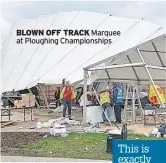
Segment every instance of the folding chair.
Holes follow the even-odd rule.
[[[154,119],[155,125],[156,127],[156,111],[157,107],[150,105],[146,105],[143,109],[144,122],[144,126],[146,126],[147,122],[146,124],[146,117],[153,117]]]
[[[146,117],[153,117],[155,122],[155,127],[156,125],[156,111],[158,108],[158,107],[152,104],[147,97],[143,97],[145,98],[141,98],[140,101],[142,106],[143,112],[144,125],[145,127],[147,123],[146,122]]]

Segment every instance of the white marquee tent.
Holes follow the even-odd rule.
[[[103,14],[81,11],[74,11],[72,12],[63,12],[51,15],[39,17],[37,20],[21,20],[13,24],[12,30],[7,42],[4,45],[2,51],[2,62],[1,60],[2,68],[2,92],[9,91],[13,89],[17,90],[24,89],[28,87],[34,86],[40,81],[50,81],[55,79],[66,78],[69,80],[74,82],[83,79],[83,67],[86,67],[103,59],[121,52],[139,44],[143,42],[148,39],[161,29],[161,27],[143,20],[123,18]],[[111,45],[98,44],[100,45],[90,44],[78,45],[72,44],[58,45],[48,44],[44,45],[32,44],[16,44],[17,37],[16,32],[17,29],[46,29],[95,29],[105,31],[105,30],[112,31],[112,30],[121,31],[121,37],[109,37],[113,40]],[[41,36],[37,37],[32,36],[33,39],[42,38]],[[64,37],[61,35],[57,37]],[[135,76],[132,74],[131,78]],[[105,76],[101,77],[105,79]],[[156,78],[160,79],[159,76]]]
[[[86,94],[88,73],[89,71],[92,72],[92,75],[89,77],[93,79],[93,74],[94,72],[95,74],[95,81],[121,82],[135,84],[139,85],[144,84],[152,84],[154,89],[163,108],[165,108],[165,107],[157,90],[155,84],[161,84],[166,86],[166,31],[165,29],[161,29],[154,35],[143,43],[129,49],[120,53],[118,53],[105,59],[88,66],[88,67],[84,68],[84,97],[86,102]],[[86,104],[84,104],[84,111],[86,111]],[[109,50],[106,52],[111,54],[111,49],[109,52]],[[84,119],[86,114],[87,113],[84,113]]]

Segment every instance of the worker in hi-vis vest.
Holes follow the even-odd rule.
[[[115,121],[114,120],[114,114],[112,106],[113,105],[111,97],[111,94],[109,90],[109,88],[107,85],[106,89],[100,92],[100,105],[101,105],[103,110],[102,114],[103,122],[106,123],[110,121],[111,122]]]
[[[122,86],[121,85],[117,83],[113,83],[113,95],[114,109],[116,119],[116,123],[121,123],[121,106],[123,102],[123,95]]]
[[[69,120],[72,120],[71,117],[72,101],[74,99],[75,101],[76,97],[76,96],[72,88],[71,87],[70,83],[67,81],[66,84],[61,93],[60,96],[61,101],[63,101],[64,108],[63,109],[63,117],[67,116],[66,115],[66,111],[68,108],[68,112]]]

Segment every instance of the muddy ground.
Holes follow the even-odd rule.
[[[17,152],[19,152],[19,149],[23,149],[27,144],[43,139],[45,139],[46,138],[42,137],[46,135],[49,136],[49,133],[32,132],[2,132],[1,135],[1,154],[4,155],[17,155]]]

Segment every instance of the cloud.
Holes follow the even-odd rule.
[[[142,18],[147,21],[151,21],[149,22],[160,25],[166,27],[165,21],[166,19],[166,2],[144,2],[140,1],[142,2],[136,2],[132,4],[129,4],[125,6],[123,12],[124,10],[124,15],[128,17],[132,17],[131,16],[135,18]]]
[[[166,27],[165,21],[166,19],[166,2],[146,2],[142,1],[137,2],[109,1],[96,1],[98,2],[90,1],[80,1],[82,2],[76,1],[22,1],[18,2],[6,2],[2,4],[2,16],[0,17],[2,21],[4,30],[3,35],[5,35],[10,28],[14,20],[23,19],[36,19],[41,15],[53,14],[53,13],[69,11],[78,10],[83,10],[93,12],[97,12],[111,15],[124,17],[131,18],[144,18],[144,20]]]

